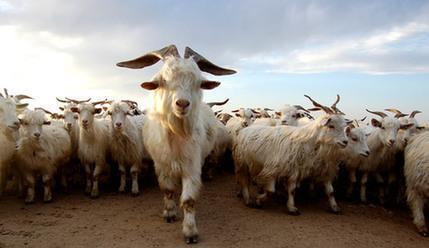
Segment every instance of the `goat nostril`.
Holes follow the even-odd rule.
[[[40,133],[34,133],[33,135],[36,137],[40,137]]]
[[[121,127],[122,125],[122,123],[116,123],[117,128],[118,127]]]
[[[389,142],[392,146],[395,142],[395,140],[389,140]]]
[[[348,141],[343,141],[343,144],[346,145],[348,144]]]
[[[367,153],[365,154],[369,156],[370,154],[370,152],[369,151],[364,152]]]
[[[82,120],[82,123],[87,124],[88,122],[88,120]]]
[[[20,124],[21,123],[17,121],[13,123],[15,126],[19,126]]]
[[[182,99],[180,99],[176,101],[176,105],[180,107],[181,108],[185,109],[186,108],[190,105],[190,102],[188,100]]]

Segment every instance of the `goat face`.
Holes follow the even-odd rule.
[[[94,116],[95,114],[99,114],[102,110],[101,108],[96,108],[93,104],[89,103],[81,103],[76,107],[72,107],[72,111],[76,113],[79,113],[79,118],[78,116],[79,121],[79,125],[84,129],[88,129],[92,127],[93,125],[94,120]]]
[[[10,98],[4,98],[0,96],[0,123],[12,129],[16,130],[20,127],[20,123],[17,117],[17,106],[15,102]]]
[[[389,148],[393,146],[396,140],[397,134],[400,127],[401,126],[398,119],[391,117],[385,117],[380,121],[373,119],[371,120],[371,124],[379,129],[378,136],[382,143]]]
[[[116,103],[112,104],[108,111],[108,112],[111,116],[112,130],[114,130],[120,132],[123,130],[125,121],[126,121],[127,115],[131,115],[131,111],[132,111],[127,103],[123,102],[118,102],[120,103]]]
[[[348,138],[348,141],[347,150],[353,154],[357,154],[363,156],[363,157],[367,157],[370,155],[370,151],[367,143],[367,139],[368,135],[363,128],[353,128],[349,126],[349,127],[346,128],[346,134]]]
[[[323,117],[320,123],[322,129],[319,136],[319,142],[326,144],[334,144],[338,145],[343,148],[347,147],[348,141],[345,133],[345,129],[347,125],[346,121],[342,115],[332,114],[334,115],[328,115]]]
[[[50,125],[50,121],[46,120],[45,113],[41,110],[37,110],[33,111],[29,110],[27,110],[20,116],[22,117],[20,120],[22,132],[24,137],[26,137],[32,140],[39,141],[43,131],[43,125]]]

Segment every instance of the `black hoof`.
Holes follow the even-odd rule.
[[[336,210],[328,209],[328,213],[329,212],[336,215],[340,215],[342,213],[341,210]]]
[[[176,217],[174,216],[170,216],[172,217],[165,217],[165,221],[168,223],[172,223],[176,221]]]
[[[198,243],[198,235],[196,235],[189,237],[185,237],[185,240],[186,244],[194,244]]]
[[[429,233],[426,231],[422,231],[418,233],[420,234],[420,235],[424,237],[429,237]]]
[[[296,211],[288,211],[288,214],[292,216],[299,216],[301,214],[298,210]]]
[[[138,197],[140,195],[139,191],[138,193],[131,193],[131,196],[134,197]]]

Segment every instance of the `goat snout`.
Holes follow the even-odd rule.
[[[12,123],[13,124],[9,126],[9,128],[18,129],[20,126],[20,122],[18,121],[16,121]]]
[[[395,141],[394,139],[390,139],[388,142],[389,145],[392,146],[394,145]]]
[[[116,123],[115,124],[116,128],[121,128],[122,127],[122,123],[118,122]]]
[[[185,109],[190,105],[190,102],[188,100],[184,99],[180,99],[176,101],[176,106],[177,106],[182,109],[184,110]]]
[[[362,156],[367,157],[370,155],[370,151],[363,151],[365,152],[361,153]]]
[[[33,136],[37,138],[39,138],[41,134],[39,132],[35,132],[34,134],[33,132]]]
[[[72,123],[66,123],[66,127],[67,129],[71,129],[72,125]]]

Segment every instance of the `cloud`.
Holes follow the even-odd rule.
[[[182,50],[186,46],[190,46],[217,64],[238,69],[243,75],[261,72],[304,73],[347,71],[358,73],[410,73],[429,72],[429,15],[429,3],[425,1],[343,1],[339,0],[329,1],[236,1],[156,1],[76,0],[72,1],[42,0],[35,1],[21,0],[0,0],[0,35],[2,42],[0,49],[2,71],[0,78],[2,85],[20,90],[27,90],[43,99],[55,94],[76,97],[101,97],[145,99],[148,93],[139,89],[139,82],[150,79],[160,65],[141,70],[128,70],[116,67],[114,63],[139,56],[146,52],[174,43]],[[246,84],[233,84],[226,81],[224,90],[237,90]]]

